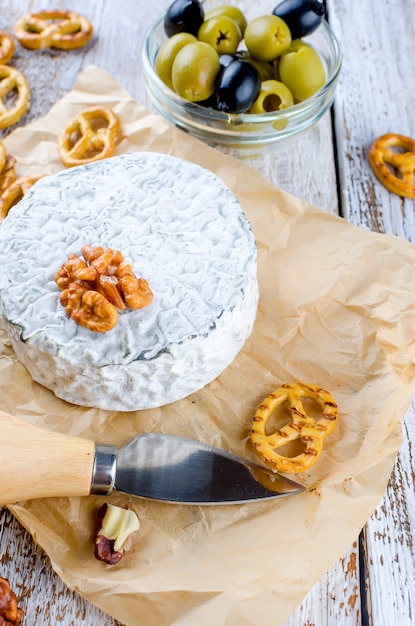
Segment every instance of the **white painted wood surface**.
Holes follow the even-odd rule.
[[[413,0],[328,0],[330,20],[344,50],[344,63],[334,109],[334,134],[331,115],[327,114],[315,127],[300,137],[246,158],[230,150],[281,188],[322,209],[343,215],[347,219],[373,231],[392,233],[415,242],[415,201],[398,199],[376,183],[367,162],[367,150],[372,140],[385,132],[397,132],[415,138],[415,25]],[[415,531],[414,459],[412,442],[415,438],[413,407],[404,423],[404,441],[385,497],[350,550],[312,589],[286,626],[409,626],[415,623],[415,557],[412,537]],[[88,16],[95,28],[94,41],[84,49],[67,54],[54,51],[35,54],[18,46],[13,65],[24,72],[33,86],[31,110],[20,123],[25,124],[45,114],[53,104],[70,90],[79,71],[88,65],[95,64],[108,71],[140,102],[151,108],[145,91],[140,59],[140,53],[146,27],[169,5],[169,0],[152,3],[141,0],[59,0],[53,4],[44,0],[0,0],[0,30],[10,31],[17,18],[26,12],[48,8],[72,9]],[[65,626],[116,626],[116,622],[66,587],[52,571],[48,560],[29,535],[6,509],[0,509],[0,575],[8,577],[25,611],[25,626],[61,624]],[[239,0],[238,4],[250,17],[271,11],[277,2],[266,0]],[[211,7],[223,3],[217,0],[205,0]],[[0,139],[11,131],[0,131]]]

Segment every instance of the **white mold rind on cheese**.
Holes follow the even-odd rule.
[[[180,399],[200,389],[217,377],[232,362],[252,331],[257,309],[256,244],[248,221],[237,199],[221,180],[207,170],[175,157],[145,152],[124,155],[63,171],[40,180],[10,212],[0,228],[0,312],[5,321],[15,353],[36,381],[53,391],[57,397],[77,405],[120,411],[154,408]],[[142,310],[120,310],[117,326],[106,333],[94,333],[70,319],[59,301],[60,294],[53,277],[70,254],[81,254],[80,249],[87,244],[120,250],[137,275],[145,278],[153,292],[153,302]]]

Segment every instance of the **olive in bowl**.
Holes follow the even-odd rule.
[[[219,76],[216,91],[216,106],[218,110],[228,113],[243,113],[248,111],[260,93],[261,82],[259,74],[255,67],[247,61],[243,59],[235,59],[224,68]]]
[[[325,0],[283,0],[273,9],[273,15],[280,17],[287,25],[291,33],[292,39],[299,39],[310,34],[316,30],[324,19],[326,12],[326,5]]]
[[[163,19],[164,31],[168,37],[180,32],[186,32],[197,35],[199,29],[204,20],[204,10],[203,6],[199,0],[174,0],[168,9]]]
[[[266,110],[271,99],[266,100],[264,111],[249,112],[254,102],[244,112],[230,111],[225,107],[221,111],[217,105],[217,85],[214,93],[203,100],[189,101],[170,88],[160,77],[155,69],[156,59],[167,38],[164,28],[164,18],[162,14],[147,32],[142,51],[142,59],[147,91],[152,106],[164,117],[174,125],[211,144],[248,148],[262,146],[280,141],[296,135],[308,129],[322,117],[332,104],[340,73],[342,57],[338,42],[328,23],[324,19],[315,31],[306,37],[304,41],[316,51],[324,69],[324,84],[310,97],[303,101],[295,100],[291,107]],[[281,80],[278,71],[279,58],[275,61],[261,61],[254,59],[257,71],[260,75],[261,84],[267,80]],[[219,54],[219,66],[216,79],[218,82],[226,64],[230,65],[237,59],[252,59],[243,39],[236,53],[224,55]]]

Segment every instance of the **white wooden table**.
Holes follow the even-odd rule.
[[[373,139],[387,132],[395,132],[415,138],[415,33],[414,0],[328,0],[329,19],[344,52],[343,68],[333,110],[304,135],[255,156],[247,157],[245,161],[282,189],[324,210],[340,214],[345,219],[375,231],[391,233],[415,242],[415,201],[402,199],[391,194],[376,181],[368,164],[367,151]],[[411,407],[403,426],[404,442],[384,498],[350,549],[310,591],[286,626],[409,626],[415,623],[415,552],[413,541],[415,530],[415,496],[413,486],[415,471],[412,443],[415,439],[414,413]],[[146,28],[169,4],[169,0],[146,2],[142,0],[61,0],[55,4],[42,0],[0,0],[0,29],[11,32],[14,22],[25,12],[57,7],[77,11],[87,16],[95,27],[93,44],[67,55],[56,51],[34,54],[18,46],[13,65],[25,73],[33,86],[31,110],[20,123],[25,124],[45,114],[53,104],[70,90],[79,71],[86,66],[94,64],[109,72],[138,101],[151,108],[144,85],[140,54]],[[25,626],[38,626],[46,624],[115,626],[116,622],[66,587],[51,569],[48,558],[6,509],[0,509],[0,575],[9,579],[25,612]],[[278,0],[239,0],[238,4],[249,17],[272,11]],[[209,7],[224,3],[216,0],[205,0]],[[12,131],[14,127],[0,133],[0,139]]]

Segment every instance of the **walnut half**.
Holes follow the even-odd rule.
[[[0,626],[16,626],[20,624],[23,617],[23,611],[18,607],[16,595],[14,593],[11,589],[7,579],[0,577]]]
[[[98,530],[94,539],[95,548],[94,552],[95,558],[111,565],[118,563],[132,546],[132,537],[134,533],[138,531],[140,526],[138,518],[134,512],[127,508],[123,508],[109,504],[104,504],[100,509],[98,513]]]

